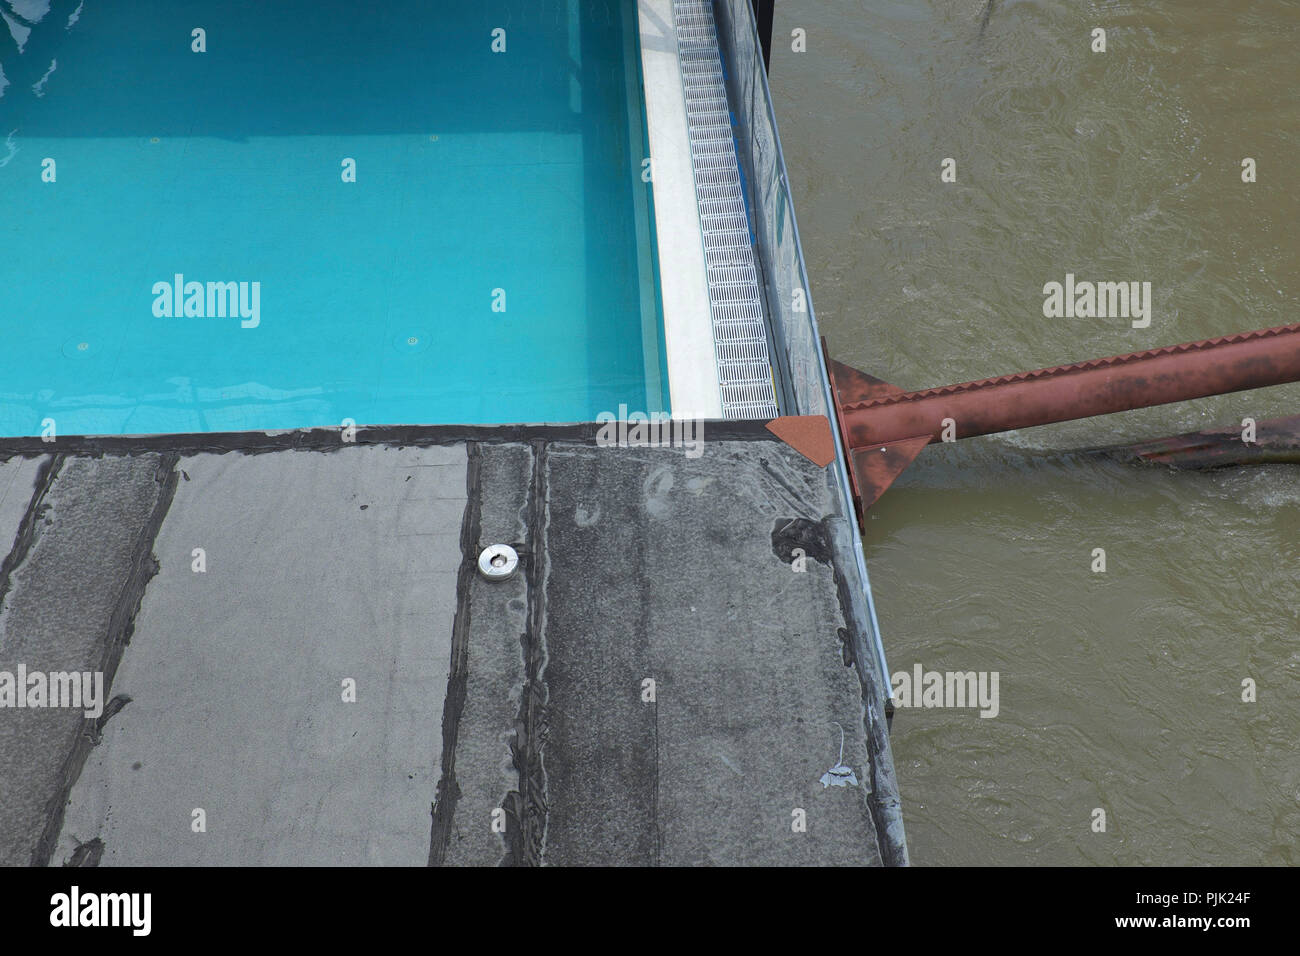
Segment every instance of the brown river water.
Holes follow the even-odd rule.
[[[1300,209],[1296,175],[1300,144],[1300,3],[1285,0],[1094,2],[995,0],[985,22],[986,0],[778,0],[770,77],[819,321],[834,357],[911,390],[1300,321]],[[1300,864],[1300,466],[1282,465],[1199,473],[1113,463],[1077,450],[1300,413],[1300,385],[1289,385],[929,447],[869,514],[865,547],[890,670],[997,672],[999,712],[986,720],[973,708],[900,708],[892,737],[913,864]],[[1070,273],[1080,280],[1151,282],[1151,325],[1134,329],[1127,318],[1044,318],[1044,285]],[[943,159],[956,159],[956,183],[939,181]],[[1255,159],[1257,181],[1242,182],[1243,158]],[[1106,30],[1106,52],[1092,52],[1094,27]],[[805,30],[806,51],[792,50],[794,29]],[[1106,571],[1093,571],[1096,548],[1105,549]],[[1255,682],[1256,701],[1243,701],[1245,680]]]

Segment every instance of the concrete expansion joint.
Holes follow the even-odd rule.
[[[21,519],[12,547],[0,564],[0,612],[4,606],[4,600],[10,588],[13,574],[23,562],[39,535],[39,530],[50,507],[45,500],[49,490],[60,472],[67,457],[61,453],[52,456],[40,466],[32,495]]]
[[[511,746],[513,765],[519,776],[518,789],[507,796],[506,865],[540,866],[543,862],[549,808],[544,753],[548,730],[548,690],[545,679],[545,584],[548,442],[539,439],[532,442],[533,467],[529,490],[528,537],[532,547],[519,555],[527,580],[527,625],[520,638],[525,678]]]
[[[125,579],[114,603],[104,632],[99,669],[103,675],[105,693],[110,691],[125,649],[130,642],[146,588],[159,570],[159,562],[152,551],[160,529],[170,509],[179,479],[179,455],[173,451],[139,456],[142,462],[154,457],[152,478],[157,485],[149,515],[134,537]],[[52,861],[72,789],[79,778],[92,748],[101,743],[106,723],[132,699],[127,694],[116,694],[97,718],[84,718],[59,772],[59,785],[51,794],[45,808],[45,825],[32,853],[32,865],[47,866]],[[52,461],[47,481],[38,484],[37,494],[42,498],[56,485],[56,475],[63,476],[62,458]],[[92,865],[89,861],[94,854],[83,857],[81,865]]]
[[[469,441],[466,445],[466,503],[462,519],[460,538],[461,563],[458,569],[456,586],[457,604],[453,620],[451,658],[442,721],[442,742],[440,774],[431,808],[429,866],[443,866],[450,842],[455,809],[463,793],[456,779],[456,755],[460,723],[466,702],[468,678],[468,651],[471,617],[471,596],[476,579],[481,535],[482,451],[479,442]]]

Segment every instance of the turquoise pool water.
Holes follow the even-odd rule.
[[[667,409],[647,188],[640,175],[645,146],[633,3],[616,0],[480,0],[362,4],[296,0],[135,0],[127,5],[75,0],[0,0],[0,273],[0,435],[73,434],[138,434],[376,424],[583,421],[603,411]],[[193,52],[193,30],[203,29],[206,52]],[[355,161],[355,182],[345,182],[345,160]]]

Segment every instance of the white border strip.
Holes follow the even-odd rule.
[[[660,317],[658,280],[654,264],[654,253],[649,244],[652,233],[650,195],[639,179],[648,135],[642,90],[640,60],[638,56],[628,56],[625,66],[625,94],[629,133],[629,156],[634,158],[631,164],[635,181],[632,189],[637,241],[636,259],[639,284],[642,322],[642,345],[647,407],[643,410],[649,413],[662,412],[670,408],[671,403],[661,347]],[[639,48],[639,25],[632,22],[629,15],[622,18],[625,49]],[[568,0],[576,20],[578,0]]]
[[[654,209],[671,410],[674,419],[721,419],[723,412],[716,362],[706,265],[699,219],[672,0],[638,0],[642,69],[653,180]]]

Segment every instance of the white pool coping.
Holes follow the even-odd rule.
[[[674,419],[721,419],[723,410],[718,377],[705,256],[700,225],[672,0],[638,0],[640,47],[653,185],[653,203],[671,414]]]

